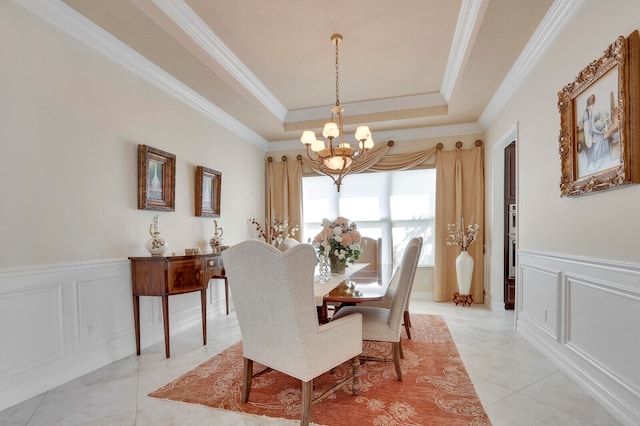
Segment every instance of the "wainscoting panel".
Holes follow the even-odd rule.
[[[526,318],[554,339],[558,339],[560,326],[558,320],[559,316],[558,307],[558,295],[560,291],[561,274],[560,270],[521,264],[520,269],[520,279],[522,283],[520,293],[521,297],[518,303],[520,310],[519,316]]]
[[[133,319],[130,262],[125,259],[17,268],[0,268],[0,409],[5,409],[73,379],[135,353],[135,337]],[[200,292],[170,296],[169,301],[170,330],[172,335],[201,322]],[[164,341],[161,301],[160,297],[140,297],[141,349]],[[212,290],[207,296],[207,318],[224,314],[224,281],[211,281]]]
[[[0,383],[8,383],[27,370],[47,365],[64,356],[62,314],[62,290],[59,284],[53,283],[47,286],[21,290],[16,289],[5,292],[0,292],[0,341],[2,345],[0,352]]]
[[[518,255],[519,268],[517,315],[517,331],[558,365],[561,370],[584,387],[624,424],[635,425],[640,423],[640,371],[637,367],[638,357],[640,353],[640,323],[638,314],[640,310],[640,265],[597,259],[579,258],[556,254],[520,251]],[[540,311],[545,309],[549,312],[556,306],[556,327],[546,326]]]
[[[132,303],[123,303],[115,304],[102,302],[113,299],[131,302],[131,285],[121,276],[112,276],[101,279],[81,281],[77,283],[78,305],[78,326],[77,333],[79,350],[85,350],[96,345],[105,344],[117,338],[127,335],[130,331],[133,320],[133,312]]]
[[[593,280],[588,277],[577,276],[566,274],[567,286],[567,347],[614,379],[618,379],[622,385],[640,394],[640,369],[638,365],[640,352],[640,294],[623,289],[612,283]],[[593,312],[588,308],[596,303],[601,307]],[[635,313],[635,319],[630,320],[629,313]]]

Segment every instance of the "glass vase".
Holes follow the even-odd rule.
[[[346,269],[345,264],[342,263],[338,256],[330,252],[329,256],[331,273],[334,274],[344,274]]]

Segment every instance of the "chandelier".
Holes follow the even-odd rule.
[[[305,145],[308,158],[315,162],[320,172],[332,178],[339,193],[342,180],[350,171],[353,164],[366,158],[368,150],[374,146],[369,127],[365,125],[356,127],[355,137],[358,143],[355,149],[351,147],[349,143],[344,142],[343,120],[342,115],[344,108],[340,105],[339,94],[339,50],[338,46],[344,37],[340,34],[333,34],[330,39],[335,45],[335,57],[336,99],[335,106],[331,108],[331,120],[324,125],[322,133],[329,143],[316,139],[315,131],[305,130],[301,137],[301,142]],[[337,143],[334,147],[334,141],[337,137]]]

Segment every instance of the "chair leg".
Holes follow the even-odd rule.
[[[393,360],[398,380],[399,381],[403,381],[403,379],[400,364],[400,356],[401,348],[399,340],[398,342],[394,342],[392,343],[393,351]]]
[[[352,395],[357,396],[360,394],[360,357],[359,355],[352,358],[352,373],[353,377],[352,386]]]
[[[242,402],[244,403],[248,402],[251,387],[253,371],[253,360],[244,357],[244,378],[242,394]]]
[[[411,340],[410,326],[411,328],[411,322],[408,309],[407,311],[406,309],[404,312],[404,326],[409,340],[410,338]]]
[[[302,426],[306,426],[309,424],[309,420],[312,402],[313,380],[311,380],[306,382],[302,382],[302,414],[300,424]]]

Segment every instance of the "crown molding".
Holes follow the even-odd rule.
[[[372,114],[397,111],[401,111],[429,107],[442,106],[446,106],[447,103],[440,93],[431,93],[427,94],[422,94],[365,101],[345,103],[340,104],[350,116]],[[322,119],[326,119],[331,109],[336,104],[330,105],[293,110],[288,112],[285,123],[295,123]]]
[[[287,109],[226,45],[196,13],[182,0],[153,0],[153,3],[171,19],[208,54],[228,72],[276,117],[283,122],[287,115]]]
[[[110,34],[60,0],[36,0],[24,1],[14,0],[15,3],[28,10],[62,31],[120,65],[139,77],[171,95],[211,119],[218,124],[252,144],[263,150],[267,150],[268,142],[264,138],[206,99]]]
[[[524,81],[531,71],[536,65],[549,47],[583,4],[585,0],[556,0],[553,4],[532,36],[516,61],[483,112],[478,122],[486,129],[495,118],[511,97]]]
[[[396,142],[411,140],[452,136],[458,136],[470,134],[479,134],[483,133],[484,129],[479,123],[466,123],[462,124],[404,129],[381,131],[376,131],[374,136],[376,140],[380,141],[385,140],[392,140]],[[300,150],[305,149],[298,138],[293,140],[284,140],[269,143],[268,152],[274,152],[294,150]]]
[[[467,52],[471,45],[472,36],[478,29],[481,23],[488,4],[488,0],[463,0],[461,6],[449,56],[444,75],[441,91],[442,95],[447,102],[450,100]]]

